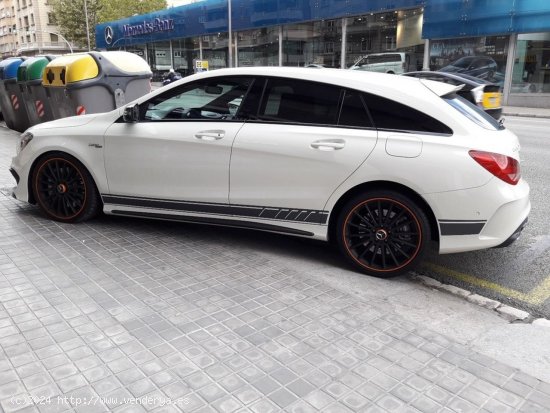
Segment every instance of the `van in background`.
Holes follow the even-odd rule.
[[[402,74],[410,70],[416,70],[416,61],[412,62],[411,54],[403,52],[391,52],[387,53],[382,53],[372,54],[365,56],[359,60],[349,69],[354,70],[361,70],[386,73],[391,74]],[[410,67],[411,63],[413,63],[414,67]]]

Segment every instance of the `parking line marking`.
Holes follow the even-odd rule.
[[[454,270],[432,263],[427,262],[423,264],[424,267],[433,271],[467,283],[473,285],[497,292],[508,297],[517,299],[526,303],[534,305],[542,305],[546,300],[550,299],[550,276],[543,281],[528,293],[524,293],[477,277]]]
[[[544,303],[546,300],[550,299],[550,276],[549,276],[529,293],[530,299],[530,303],[537,304],[539,305]]]

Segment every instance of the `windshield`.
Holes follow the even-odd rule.
[[[500,130],[505,129],[504,125],[489,115],[484,111],[475,105],[463,98],[455,94],[452,94],[441,97],[454,108],[466,117],[480,126],[486,129],[493,130]]]

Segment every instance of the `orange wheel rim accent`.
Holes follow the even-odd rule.
[[[373,198],[362,202],[351,210],[346,217],[342,229],[342,238],[344,246],[349,256],[360,266],[370,271],[382,273],[396,271],[408,265],[416,258],[422,247],[422,227],[415,213],[408,207],[402,203],[390,198]],[[352,220],[359,210],[367,205],[367,214],[371,213],[371,217],[359,219],[364,225],[364,243],[367,243],[369,251],[371,252],[371,262],[375,261],[380,252],[380,259],[390,258],[396,265],[386,268],[382,268],[366,262],[358,257],[357,251],[353,251],[354,244],[352,244],[351,237],[356,236],[359,241],[362,239],[356,234],[352,235],[348,234],[350,225]],[[380,218],[396,219],[396,224],[400,224],[398,214],[403,213],[403,217],[409,220],[406,226],[411,228],[413,231],[405,232],[399,231],[395,232],[393,227],[387,228]],[[377,203],[379,211],[383,211],[380,206],[384,203],[390,206],[388,215],[392,214],[394,206],[398,207],[394,216],[387,217],[374,214],[369,210],[367,204]],[[398,260],[395,256],[396,252],[399,254],[405,254],[405,251],[392,250],[392,246],[388,240],[396,246],[405,245],[411,249],[410,254],[402,260]],[[389,257],[385,257],[388,247],[390,251]],[[411,247],[412,244],[411,239],[415,240],[414,247]],[[362,225],[352,224],[357,227]],[[371,242],[370,246],[367,241]],[[391,238],[397,236],[399,238]],[[360,242],[356,243],[360,246]],[[379,251],[381,247],[383,251]]]
[[[63,158],[49,158],[41,163],[37,170],[33,184],[34,192],[38,202],[42,208],[46,210],[48,214],[62,221],[67,221],[75,218],[84,211],[87,201],[86,197],[88,191],[84,176],[78,167],[74,163]],[[50,199],[45,199],[45,192],[48,192]],[[80,191],[74,192],[80,184]],[[68,212],[64,215],[60,214],[61,211]],[[55,200],[50,198],[56,197],[57,193],[57,197]],[[47,172],[44,168],[48,168]]]

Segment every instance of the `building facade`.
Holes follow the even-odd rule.
[[[406,58],[404,70],[445,70],[465,73],[502,84],[506,104],[550,107],[550,0],[502,0],[496,1],[460,0],[206,0],[96,26],[97,47],[103,49],[124,49],[138,54],[148,61],[155,74],[159,75],[172,67],[185,75],[193,73],[196,60],[207,60],[210,69],[234,66],[315,66],[347,68],[368,55],[402,53]]]
[[[50,5],[47,0],[0,0],[0,53],[2,58],[21,55],[26,56],[32,56],[40,54],[59,54],[68,53],[72,47],[62,37],[54,20]]]

